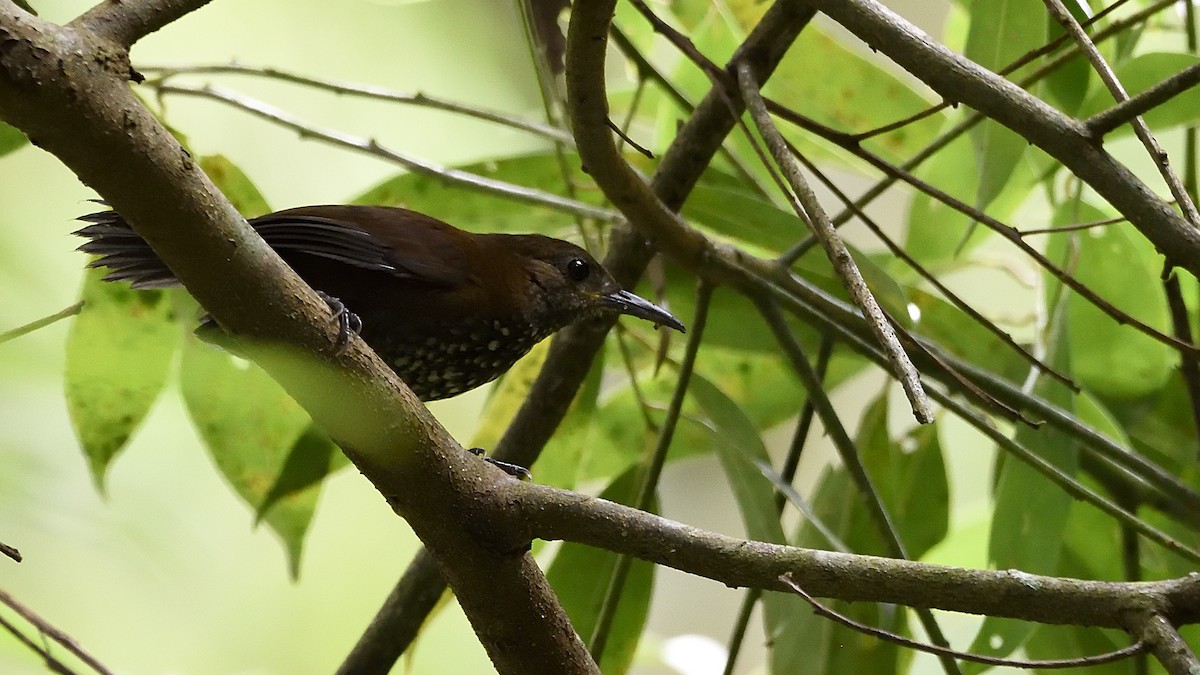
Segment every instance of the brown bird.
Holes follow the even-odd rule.
[[[354,330],[393,368],[420,399],[428,401],[455,396],[498,378],[542,339],[573,322],[592,317],[624,313],[684,332],[684,326],[667,311],[620,287],[608,271],[582,248],[568,242],[540,235],[473,234],[414,211],[393,207],[328,205],[289,209],[249,220],[253,228],[308,284],[323,295],[341,322],[345,341]],[[78,249],[101,256],[88,266],[112,269],[104,279],[129,281],[135,289],[177,286],[179,281],[116,211],[104,211],[79,218],[89,224],[74,234],[90,239]]]

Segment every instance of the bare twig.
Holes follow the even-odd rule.
[[[812,606],[815,613],[853,630],[904,647],[940,656],[947,656],[961,660],[994,666],[1040,670],[1089,667],[1126,659],[1145,651],[1147,645],[1140,640],[1127,647],[1102,654],[1068,659],[1046,660],[1025,660],[1000,658],[950,649],[936,645],[920,643],[891,632],[859,622],[828,607],[818,601],[808,593],[788,574],[783,574],[779,579]]]
[[[252,98],[224,89],[208,86],[197,88],[163,84],[155,88],[162,93],[206,98],[231,106],[295,131],[303,138],[311,138],[358,151],[393,162],[415,172],[439,178],[447,183],[469,189],[498,195],[515,200],[607,222],[618,220],[621,216],[612,210],[600,208],[551,193],[495,180],[460,170],[446,167],[385,148],[373,139],[362,138],[334,130],[320,128],[303,121],[289,113]]]
[[[430,95],[423,92],[405,93],[378,86],[312,77],[273,67],[261,67],[242,64],[235,61],[227,64],[206,64],[173,66],[138,64],[139,71],[156,76],[148,78],[144,84],[155,88],[173,78],[182,75],[217,74],[229,74],[255,76],[301,85],[338,94],[354,96],[445,111],[531,133],[561,143],[573,145],[573,140],[569,133],[555,127],[494,110]]]
[[[38,330],[54,323],[62,319],[78,314],[85,303],[81,300],[70,306],[53,314],[34,321],[22,326],[0,333],[0,344]]]
[[[0,590],[0,603],[8,607],[32,625],[42,634],[60,645],[70,653],[101,675],[113,675],[111,671],[80,646],[76,640],[52,625],[4,591]],[[39,648],[39,652],[45,658],[50,658]]]
[[[920,374],[900,344],[895,332],[868,287],[850,253],[841,240],[827,215],[804,177],[799,164],[788,148],[786,142],[773,124],[760,93],[752,71],[747,65],[740,63],[737,67],[738,79],[743,98],[752,117],[794,193],[787,195],[797,213],[809,223],[850,295],[863,314],[882,348],[887,355],[893,371],[905,391],[917,420],[922,423],[932,423],[933,413],[921,382]]]
[[[1200,83],[1200,63],[1190,66],[1132,97],[1128,97],[1115,105],[1085,120],[1085,124],[1094,135],[1101,137],[1123,124],[1129,122],[1175,97]]]
[[[18,549],[17,549],[0,541],[0,554],[2,554],[18,563],[22,562],[23,558]]]

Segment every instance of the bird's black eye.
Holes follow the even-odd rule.
[[[586,261],[577,258],[571,260],[567,263],[566,270],[569,277],[576,281],[583,281],[590,275],[590,266]]]

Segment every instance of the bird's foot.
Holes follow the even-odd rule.
[[[337,322],[339,330],[336,342],[336,353],[340,355],[345,352],[349,345],[352,334],[357,335],[362,329],[362,321],[358,315],[346,308],[340,299],[320,291],[317,291],[318,296],[327,303],[333,315],[333,320]]]
[[[482,448],[470,448],[469,452],[479,457],[484,461],[498,468],[508,474],[520,480],[532,480],[532,474],[527,468],[511,463],[506,462],[487,456],[486,451]]]

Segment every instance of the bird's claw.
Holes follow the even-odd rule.
[[[360,317],[348,309],[340,299],[323,292],[317,291],[318,296],[327,303],[333,315],[333,321],[337,322],[339,330],[335,345],[336,354],[340,355],[344,353],[349,346],[351,335],[358,335],[362,329],[362,322]]]
[[[469,451],[486,462],[498,468],[511,476],[523,481],[532,479],[532,473],[526,468],[519,465],[503,461],[487,456],[486,451],[482,448],[470,448]]]

